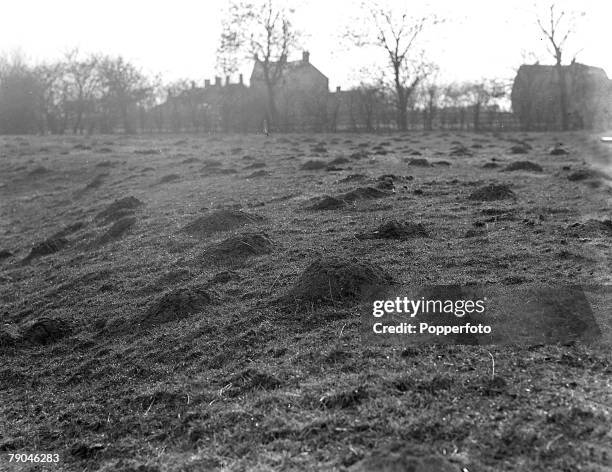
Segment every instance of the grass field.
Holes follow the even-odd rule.
[[[612,471],[612,303],[602,292],[587,293],[602,334],[598,342],[524,346],[437,345],[396,347],[365,345],[360,338],[359,300],[336,286],[321,290],[316,272],[333,268],[352,282],[384,273],[398,284],[465,284],[516,285],[535,282],[604,286],[612,284],[611,182],[606,175],[612,150],[588,135],[439,133],[364,135],[16,137],[1,137],[0,167],[0,470],[16,470],[5,454],[20,452],[60,453],[60,464],[46,468],[26,464],[22,470],[187,471],[213,470],[602,471]],[[414,230],[400,237],[359,237],[395,220]]]

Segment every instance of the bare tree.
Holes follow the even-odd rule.
[[[146,100],[148,96],[152,92],[152,88],[142,73],[132,64],[119,57],[115,58],[105,57],[100,60],[99,69],[100,78],[103,89],[102,102],[106,120],[104,128],[108,131],[112,128],[113,118],[119,118],[124,132],[129,134],[134,132],[134,127],[129,117],[129,112],[132,107]]]
[[[92,111],[94,97],[99,90],[100,80],[97,67],[100,60],[94,55],[90,55],[85,57],[80,57],[79,51],[76,49],[67,53],[65,57],[65,84],[67,89],[64,97],[65,101],[64,106],[72,109],[75,115],[75,119],[73,125],[73,133],[82,132],[84,113]]]
[[[255,59],[255,69],[264,85],[266,96],[266,116],[269,126],[276,125],[277,118],[276,91],[287,65],[287,60],[290,50],[296,45],[297,35],[291,23],[292,10],[283,7],[273,0],[265,0],[261,2],[235,1],[229,6],[228,15],[224,21],[218,53],[218,66],[225,71],[235,71],[240,60],[246,58]]]
[[[40,82],[33,68],[28,64],[20,51],[15,51],[9,56],[0,57],[0,133],[15,134],[24,134],[37,132],[37,117],[39,109],[39,99]]]
[[[373,31],[349,31],[348,35],[357,46],[372,45],[383,50],[386,56],[390,68],[392,85],[395,95],[396,121],[398,129],[407,130],[407,110],[411,98],[421,80],[431,72],[432,68],[431,64],[424,60],[424,55],[417,43],[426,27],[439,22],[435,16],[412,16],[405,10],[399,10],[392,6],[388,7],[378,3],[367,3],[362,6],[368,17],[368,21],[373,27]]]
[[[54,134],[59,132],[59,121],[61,106],[61,88],[64,81],[64,64],[60,62],[41,64],[33,68],[33,72],[38,82],[38,120],[38,131],[42,134],[49,132]]]
[[[547,40],[547,49],[554,59],[558,80],[558,92],[559,108],[561,127],[565,132],[569,127],[568,100],[567,81],[566,70],[562,63],[567,40],[575,30],[577,15],[576,13],[568,13],[564,10],[559,11],[555,3],[549,5],[547,17],[543,19],[538,17],[537,23],[542,33]],[[575,54],[571,62],[575,61],[576,56]]]
[[[484,80],[480,81],[464,83],[463,88],[464,94],[472,108],[472,115],[474,131],[480,131],[481,127],[481,114],[483,109],[490,105],[493,100],[502,98],[506,96],[506,89],[505,85],[498,81],[494,80]]]

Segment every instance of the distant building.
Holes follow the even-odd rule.
[[[554,65],[521,65],[514,81],[511,98],[513,111],[520,123],[523,129],[530,130],[560,129],[560,107],[559,74]],[[576,63],[566,66],[562,66],[566,76],[568,121],[571,129],[590,129],[609,126],[612,109],[612,83],[603,69]]]
[[[326,128],[327,106],[329,95],[329,79],[310,62],[310,53],[304,50],[301,60],[287,62],[281,69],[281,75],[274,87],[275,104],[278,115],[279,126],[287,128]],[[251,92],[263,105],[267,99],[268,92],[264,72],[264,66],[262,61],[256,57],[250,79]],[[278,66],[278,62],[269,62],[269,69],[273,71]]]

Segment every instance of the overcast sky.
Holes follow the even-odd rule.
[[[85,52],[99,52],[123,56],[132,61],[148,73],[161,73],[166,80],[189,78],[200,82],[215,75],[215,51],[217,47],[223,9],[227,2],[223,0],[174,0],[170,1],[140,0],[22,0],[2,2],[3,25],[0,29],[0,51],[7,52],[18,49],[33,61],[56,59],[69,49],[76,47]],[[428,58],[440,66],[440,81],[467,80],[486,77],[510,78],[527,53],[535,53],[542,63],[550,63],[535,23],[534,10],[544,11],[547,2],[527,0],[431,0],[429,9],[446,18],[446,22],[429,30],[423,40],[428,52]],[[364,49],[346,50],[339,41],[346,24],[351,22],[357,2],[348,0],[295,0],[296,26],[306,33],[302,43],[311,53],[311,62],[330,78],[330,87],[353,85],[359,77],[356,73],[362,65],[377,66],[373,55],[364,53]],[[610,77],[612,70],[612,2],[605,0],[568,0],[561,3],[568,8],[586,12],[568,46],[572,54],[580,49],[577,61],[604,68]],[[398,0],[395,5],[407,3],[412,11],[425,6],[421,1],[402,2]],[[292,58],[299,59],[302,52],[295,51]],[[245,65],[244,72],[248,74],[249,65]]]

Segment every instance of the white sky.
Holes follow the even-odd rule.
[[[218,43],[222,11],[227,2],[223,0],[51,0],[0,0],[0,11],[4,19],[0,33],[0,51],[7,53],[17,49],[35,62],[60,58],[65,51],[78,46],[82,52],[98,52],[123,55],[148,73],[161,73],[165,80],[187,78],[200,82],[215,75],[215,53]],[[440,66],[440,80],[466,80],[486,77],[511,78],[517,66],[523,62],[524,52],[533,52],[545,63],[550,63],[534,20],[534,9],[545,11],[547,1],[519,0],[431,0],[429,8],[447,19],[445,23],[429,30],[423,40],[428,46],[428,58]],[[355,71],[374,60],[363,49],[347,50],[341,46],[340,37],[345,25],[350,22],[358,1],[339,0],[286,0],[296,7],[296,25],[307,34],[302,42],[311,53],[311,62],[330,78],[330,89],[340,84],[344,89],[360,80]],[[577,61],[603,68],[612,75],[612,3],[608,0],[564,0],[563,5],[586,12],[568,46],[571,51],[581,50]],[[414,12],[423,6],[423,0],[406,2]],[[301,51],[294,51],[293,58],[301,58]],[[244,66],[246,78],[251,67]]]

